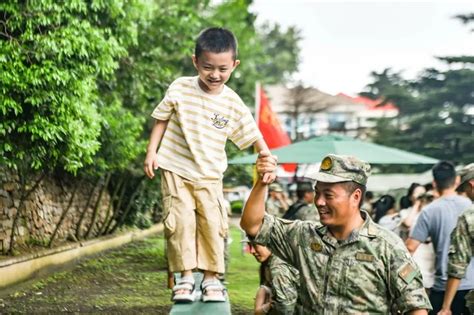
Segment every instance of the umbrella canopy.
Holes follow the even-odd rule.
[[[359,140],[347,136],[331,135],[319,137],[304,141],[299,142],[280,148],[271,151],[274,155],[278,156],[278,163],[285,163],[311,164],[320,162],[327,154],[347,155],[352,155],[371,164],[434,164],[439,161],[433,158],[385,146]],[[229,160],[229,164],[252,164],[256,162],[257,154],[253,154]]]

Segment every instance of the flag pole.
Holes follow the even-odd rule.
[[[256,122],[258,129],[259,127],[260,105],[261,102],[260,97],[261,93],[260,92],[261,86],[260,81],[256,81],[255,86],[255,107],[254,118]],[[254,165],[253,170],[253,184],[255,185],[257,181],[257,179],[258,173],[257,175],[256,165]],[[258,154],[258,153],[254,147],[254,151]]]

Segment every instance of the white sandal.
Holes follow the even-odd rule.
[[[209,280],[205,280],[201,283],[202,299],[203,302],[225,302],[226,300],[226,289],[218,279],[211,279]],[[209,295],[210,292],[218,292],[221,294],[215,294]]]
[[[173,288],[173,292],[172,299],[173,302],[194,302],[195,298],[195,286],[194,279],[185,277],[184,278],[180,278],[177,283]],[[184,290],[190,292],[188,293],[178,293],[176,292],[180,290]]]

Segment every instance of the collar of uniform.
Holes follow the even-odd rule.
[[[364,222],[360,229],[352,231],[347,240],[345,240],[339,244],[339,245],[357,241],[359,238],[359,236],[363,236],[371,238],[375,237],[377,235],[377,231],[376,227],[374,223],[366,211],[360,210],[362,218],[364,219]],[[316,228],[316,231],[322,238],[330,243],[334,243],[334,241],[337,243],[336,239],[329,232],[327,226],[323,225]]]

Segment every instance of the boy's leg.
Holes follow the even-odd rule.
[[[189,189],[191,187],[185,184],[181,177],[169,171],[162,170],[162,184],[163,206],[165,234],[167,240],[168,258],[169,270],[172,272],[181,272],[182,276],[188,276],[192,275],[192,269],[197,267],[196,249],[195,240],[196,229],[195,206],[194,199]]]
[[[215,182],[217,183],[195,184],[194,194],[196,199],[197,237],[197,259],[198,268],[204,271],[204,280],[217,279],[218,273],[225,273],[224,252],[224,239],[227,235],[228,231],[227,218],[227,213],[223,205],[222,182]]]

